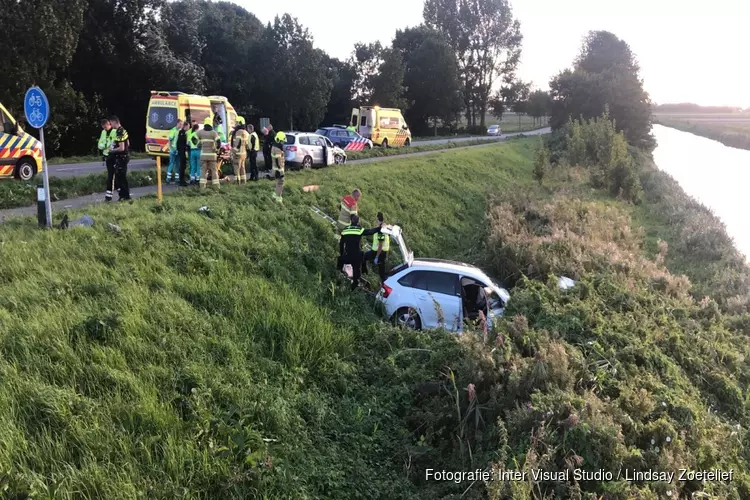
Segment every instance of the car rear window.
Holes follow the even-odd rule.
[[[176,124],[178,117],[178,111],[176,107],[149,107],[148,123],[149,127],[159,130],[169,130],[176,126]]]
[[[287,145],[291,145],[295,144],[296,138],[296,136],[292,135],[286,135],[286,143]]]

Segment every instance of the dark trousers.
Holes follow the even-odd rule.
[[[257,151],[250,151],[249,154],[250,176],[250,180],[258,180],[257,154]]]
[[[381,252],[377,265],[381,283],[385,281],[386,277],[386,261],[388,252]],[[377,251],[370,250],[364,254],[364,257],[362,263],[362,274],[368,274],[367,266],[367,262],[373,261],[377,255]]]
[[[114,160],[115,166],[115,185],[117,186],[120,200],[126,199],[124,200],[130,199],[130,195],[127,177],[127,166],[129,161],[129,157],[125,155],[116,155]]]
[[[352,286],[352,290],[357,289],[361,275],[361,270],[363,262],[363,253],[359,252],[358,254],[353,255],[349,255],[339,256],[337,263],[338,270],[341,270],[344,265],[347,264],[351,265],[353,273],[352,278],[353,281]]]
[[[109,154],[106,158],[105,162],[107,170],[107,177],[105,195],[105,200],[110,201],[112,198],[113,192],[116,188],[115,159],[113,155]]]
[[[180,185],[184,186],[188,184],[187,183],[186,171],[188,159],[187,157],[188,153],[185,149],[178,152],[179,164],[179,171]]]
[[[264,171],[269,172],[272,167],[272,158],[270,150],[266,152],[264,149],[263,153],[264,161]]]

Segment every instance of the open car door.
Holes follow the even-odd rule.
[[[409,251],[405,244],[400,226],[396,225],[391,226],[387,225],[382,228],[382,233],[387,235],[390,237],[391,243],[395,243],[398,245],[402,258],[403,263],[410,268],[414,261],[413,252]]]

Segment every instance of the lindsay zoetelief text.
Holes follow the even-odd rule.
[[[477,469],[473,471],[451,471],[427,469],[425,479],[436,481],[449,481],[457,483],[468,481],[526,481],[530,479],[534,481],[558,481],[563,482],[572,480],[579,481],[613,481],[622,480],[630,482],[651,482],[658,481],[670,483],[677,481],[714,481],[727,482],[733,480],[734,470],[725,471],[721,470],[695,471],[687,469],[680,469],[668,472],[664,471],[644,470],[640,471],[629,469],[620,470],[614,473],[603,469],[591,471],[579,469],[556,471],[547,471],[540,469],[532,469],[528,471],[506,470],[499,470],[492,473],[488,470]]]

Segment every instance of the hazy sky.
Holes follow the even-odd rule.
[[[608,30],[628,42],[639,60],[646,89],[655,102],[693,102],[704,105],[731,105],[750,107],[750,71],[746,55],[750,14],[750,3],[742,0],[713,0],[709,3],[692,0],[511,0],[515,16],[519,19],[524,37],[522,62],[519,71],[520,77],[546,89],[550,77],[571,64],[580,47],[583,36],[590,30]],[[335,57],[348,58],[356,42],[372,42],[378,40],[389,45],[397,29],[418,25],[422,19],[423,0],[379,0],[375,2],[336,2],[329,3],[292,0],[273,2],[266,0],[233,0],[252,12],[264,23],[288,11],[312,32],[316,45]]]

